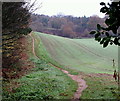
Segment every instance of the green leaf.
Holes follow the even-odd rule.
[[[110,42],[110,45],[114,44],[112,43],[114,42]]]
[[[106,41],[110,41],[110,39],[112,38],[108,37],[107,36]]]
[[[98,34],[95,34],[95,38],[98,38],[100,35],[100,33],[96,33]]]
[[[92,31],[88,34],[95,34],[96,32],[97,31]]]
[[[94,39],[99,42],[101,41],[101,37],[99,37]]]
[[[101,44],[103,44],[105,40],[105,39],[104,37],[100,43]]]
[[[115,38],[114,40],[114,44],[117,45],[118,45],[118,38]]]
[[[107,47],[109,42],[110,41],[105,41],[103,44],[103,48]]]
[[[105,13],[109,10],[108,9],[107,7],[104,7],[100,9],[100,12]]]
[[[101,29],[101,25],[99,24],[97,24],[97,28],[99,32]]]
[[[101,2],[100,5],[105,5],[105,3],[103,2]]]
[[[106,25],[112,25],[115,21],[116,20],[110,18],[105,20]]]

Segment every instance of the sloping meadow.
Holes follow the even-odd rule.
[[[35,32],[36,35],[41,39],[43,44],[46,49],[46,50],[49,54],[49,55],[53,60],[58,62],[59,64],[63,65],[67,68],[76,69],[74,70],[81,71],[87,73],[105,73],[112,74],[115,69],[118,69],[118,47],[113,45],[114,46],[109,46],[106,48],[102,48],[102,46],[100,46],[100,44],[95,41],[93,40],[95,39],[72,39],[60,37],[52,35]],[[113,67],[113,58],[115,61],[115,67]]]

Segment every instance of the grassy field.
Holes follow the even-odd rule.
[[[113,99],[119,97],[119,95],[117,95],[118,90],[117,88],[117,84],[112,77],[106,74],[98,74],[101,73],[109,73],[109,74],[113,73],[114,68],[112,66],[112,59],[116,59],[115,60],[117,66],[117,48],[114,46],[109,46],[108,48],[104,49],[96,42],[92,39],[71,39],[50,35],[36,32],[31,35],[34,37],[35,51],[37,57],[34,56],[32,50],[32,40],[30,36],[26,37],[29,44],[26,46],[27,50],[26,52],[29,56],[28,60],[25,61],[31,61],[34,65],[32,69],[26,74],[20,78],[12,80],[8,83],[9,82],[3,82],[3,101],[26,101],[45,100],[43,101],[52,100],[50,101],[57,99],[68,99],[72,98],[77,88],[77,83],[75,82],[69,77],[61,71],[56,68],[55,67],[50,65],[50,63],[61,68],[68,70],[71,74],[76,74],[74,75],[80,74],[86,82],[88,86],[82,93],[81,99],[106,99],[108,98]]]
[[[89,73],[107,73],[112,74],[115,68],[117,69],[118,68],[117,64],[118,54],[118,48],[115,46],[110,46],[106,48],[103,49],[102,46],[99,45],[99,43],[95,42],[94,39],[70,39],[46,34],[35,32],[36,35],[41,39],[43,44],[46,49],[46,50],[49,54],[49,58],[50,57],[54,60],[58,62],[59,64],[63,65],[68,68],[75,70],[84,72]],[[117,67],[113,68],[112,63],[113,58],[115,61],[116,66]]]
[[[104,74],[82,74],[84,75],[84,79],[87,83],[88,86],[87,89],[85,89],[82,93],[81,99],[101,99],[101,101],[106,101],[110,100],[110,99],[114,101],[119,101],[116,99],[120,99],[118,87],[117,81],[116,83],[113,78],[111,78],[113,77],[107,74],[106,75]]]
[[[32,40],[30,36],[27,36],[26,42],[27,41],[29,41],[29,45],[26,47],[28,51],[25,52],[29,55],[29,56],[28,60],[25,61],[32,61],[34,65],[32,66],[35,68],[30,69],[28,73],[21,77],[22,78],[10,80],[9,82],[5,81],[3,81],[3,96],[2,101],[34,101],[41,100],[46,101],[50,100],[52,101],[56,99],[71,99],[73,96],[77,88],[77,83],[75,82],[69,77],[61,71],[56,68],[48,63],[48,60],[52,62],[52,61],[49,57],[49,55],[42,44],[39,39],[36,38],[35,41],[35,47],[36,55],[40,58],[38,58],[33,55],[32,48]],[[38,50],[38,45],[40,45],[39,49]],[[33,36],[35,37],[34,34]]]
[[[99,44],[92,39],[72,39],[60,37],[52,35],[45,34],[36,32],[33,34],[35,39],[37,38],[41,44],[42,45],[38,44],[40,46],[39,47],[44,46],[44,54],[45,55],[39,55],[39,56],[44,57],[44,56],[48,57],[48,62],[52,62],[51,63],[56,65],[59,67],[66,69],[71,73],[74,74],[78,74],[82,75],[88,86],[82,93],[82,95],[80,99],[100,99],[104,100],[109,99],[120,99],[119,96],[118,85],[117,83],[111,75],[116,67],[116,69],[118,68],[117,66],[118,50],[116,46],[110,46],[106,48],[103,49]],[[114,69],[112,66],[112,59],[116,60],[115,61],[116,66]],[[39,54],[43,53],[42,49],[38,51],[40,52]],[[38,46],[36,46],[37,51],[39,49]],[[101,74],[101,73],[105,73],[106,74]]]
[[[35,58],[31,58],[31,59],[36,65],[36,67],[32,69],[32,72],[15,81],[18,82],[20,86],[17,88],[13,88],[14,93],[3,92],[3,101],[31,101],[42,100],[46,101],[47,100],[64,99],[68,99],[72,98],[73,95],[77,88],[77,84],[70,78],[65,74],[56,68],[49,65],[44,61]]]

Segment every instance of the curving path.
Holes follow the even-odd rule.
[[[66,74],[71,78],[72,78],[72,80],[76,81],[78,84],[78,88],[75,93],[74,96],[71,101],[79,101],[81,95],[83,90],[87,88],[89,86],[87,86],[85,81],[83,80],[81,75],[73,75],[69,74],[69,72],[60,68],[55,66],[56,65],[51,64],[50,65],[55,67],[56,68],[60,70]],[[32,35],[30,34],[32,33],[29,34],[32,39],[32,49],[34,56],[38,58],[35,52],[34,47],[34,39]]]

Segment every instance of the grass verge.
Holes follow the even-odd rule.
[[[44,49],[40,43],[40,45],[38,48],[36,45],[37,45],[41,42],[37,40],[37,37],[35,41],[35,48],[37,56],[39,56],[40,59],[37,58],[32,55],[32,49],[31,45],[27,45],[29,46],[25,48],[31,49],[27,51],[30,57],[29,61],[32,61],[35,66],[32,67],[35,67],[31,69],[30,72],[18,79],[11,80],[9,83],[7,82],[4,83],[3,88],[3,100],[1,101],[28,101],[45,100],[63,99],[70,99],[74,96],[73,95],[77,88],[77,83],[72,80],[72,79],[62,72],[56,68],[50,65],[49,64],[49,60],[51,63],[51,61],[47,54],[46,56],[47,52]],[[29,36],[28,41],[32,42],[31,41],[31,38]],[[6,86],[8,87],[9,85],[9,88],[6,88]]]
[[[118,86],[117,84],[112,77],[112,76],[105,74],[96,74],[92,75],[94,74],[90,74],[88,75],[84,75],[84,79],[87,83],[88,87],[87,86],[86,90],[84,90],[82,94],[81,99],[102,99],[100,100],[104,99],[102,100],[116,99],[116,100],[117,101],[118,98],[119,100],[120,98],[120,96],[118,92]]]
[[[28,101],[35,100],[43,100],[60,99],[70,99],[73,95],[77,88],[77,84],[70,78],[65,74],[56,68],[49,65],[44,61],[38,59],[32,58],[31,59],[36,65],[36,67],[31,70],[33,71],[25,76],[16,81],[19,83],[19,87],[12,90],[15,91],[11,93],[5,92],[3,92],[3,100],[6,101],[17,101],[30,100]]]

